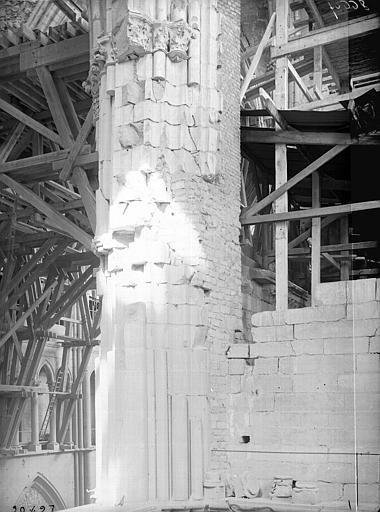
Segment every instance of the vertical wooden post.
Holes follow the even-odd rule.
[[[320,283],[320,271],[321,267],[320,263],[321,253],[320,255],[321,239],[321,218],[312,218],[312,238],[311,261],[311,302],[314,307],[316,304],[316,296],[317,289]],[[316,90],[321,94],[322,88],[323,58],[323,47],[319,46],[314,48],[314,75],[313,77]],[[316,208],[320,207],[320,177],[318,171],[312,174],[312,207]]]
[[[316,291],[320,283],[320,265],[321,229],[321,221],[320,217],[312,218],[312,237],[311,260],[311,297],[312,305],[316,306]],[[312,176],[312,207],[317,209],[320,205],[320,178],[318,172],[314,172]]]
[[[348,216],[346,215],[340,219],[340,243],[345,244],[349,243],[349,225]],[[349,260],[342,260],[341,263],[340,274],[340,278],[342,281],[349,280],[350,276],[350,269],[351,265]],[[342,255],[349,256],[349,251],[342,251]]]
[[[56,404],[55,402],[51,411],[50,418],[49,442],[47,446],[48,450],[58,450],[59,446],[57,442],[57,426],[56,417],[57,419],[56,410]]]
[[[275,230],[276,280],[276,310],[284,310],[288,308],[288,222],[277,222]],[[276,59],[275,78],[275,102],[279,109],[286,109],[288,106],[288,58],[286,56]],[[286,44],[288,39],[288,11],[289,9],[288,0],[276,0],[276,45]],[[275,144],[275,185],[277,189],[287,181],[287,149],[285,144]],[[288,210],[288,194],[284,193],[280,198],[275,201],[274,208],[276,213],[285,212]]]
[[[314,84],[318,92],[320,93],[322,92],[322,88],[323,82],[322,83],[323,65],[323,47],[319,46],[318,46],[314,48]]]

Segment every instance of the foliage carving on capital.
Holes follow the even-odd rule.
[[[90,67],[88,75],[86,80],[82,84],[82,86],[86,92],[92,96],[93,102],[94,118],[97,120],[99,116],[99,98],[100,78],[106,62],[107,60],[108,53],[103,41],[101,43],[99,40],[97,45],[92,51],[90,62]]]
[[[192,30],[189,24],[183,19],[179,19],[171,22],[154,20],[139,13],[129,11],[128,15],[115,27],[114,34],[115,41],[118,51],[118,63],[128,59],[136,59],[142,57],[147,54],[157,51],[162,51],[168,54],[169,58],[175,63],[188,58],[187,52],[192,34]]]
[[[27,21],[35,6],[38,0],[4,0],[0,2],[0,31],[9,28],[13,28],[17,29],[21,27],[21,25]]]
[[[188,58],[187,53],[190,41],[192,37],[192,31],[188,23],[184,20],[180,20],[180,21],[169,24],[169,51],[168,55],[170,59],[174,62],[178,62]]]
[[[166,23],[158,23],[153,25],[153,51],[161,50],[167,53],[169,45],[169,32],[168,27]]]

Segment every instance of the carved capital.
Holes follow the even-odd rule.
[[[168,55],[170,59],[174,62],[178,62],[188,58],[187,53],[190,41],[192,37],[192,31],[188,23],[182,20],[169,24],[169,51]]]
[[[121,23],[114,32],[116,45],[118,50],[118,61],[121,62],[128,59],[136,59],[152,51],[152,23],[154,22],[141,14],[130,11],[128,15]]]
[[[183,19],[170,22],[164,21],[161,22],[155,21],[139,13],[129,11],[128,16],[119,24],[114,32],[115,40],[118,51],[118,63],[128,59],[136,59],[141,57],[148,53],[159,51],[164,51],[174,63],[186,59],[190,40],[192,36],[192,30],[187,22]]]
[[[109,38],[104,38],[98,41],[97,46],[92,51],[90,61],[90,67],[87,79],[82,84],[82,86],[87,93],[91,95],[93,100],[94,118],[97,120],[99,116],[99,92],[101,75],[108,57],[108,53],[104,43],[109,42]]]
[[[13,28],[17,29],[21,27],[21,25],[27,21],[37,2],[37,0],[3,0],[0,4],[0,31],[9,28]]]
[[[169,32],[168,28],[167,23],[157,23],[153,25],[153,51],[161,50],[167,53],[169,48]]]

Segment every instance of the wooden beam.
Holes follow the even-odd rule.
[[[86,346],[84,350],[82,360],[80,364],[76,378],[72,385],[71,394],[76,395],[79,391],[79,389],[84,377],[88,364],[90,360],[93,348],[92,346]],[[62,443],[66,434],[69,422],[73,413],[75,404],[75,399],[70,399],[64,410],[62,422],[61,427],[58,434],[58,442]]]
[[[369,241],[365,242],[357,242],[341,244],[335,244],[325,245],[321,246],[321,252],[326,253],[336,253],[350,251],[350,252],[369,249],[375,248],[379,247],[379,242],[375,241]],[[310,255],[310,247],[295,247],[293,248],[289,249],[289,255],[306,255],[304,256]],[[274,252],[271,252],[267,255],[272,257],[274,256]],[[326,217],[324,220],[330,219],[332,217]]]
[[[309,102],[314,100],[312,99],[314,99],[303,80],[294,67],[292,63],[288,59],[288,67],[291,74],[295,80],[302,92]]]
[[[84,34],[79,36],[64,40],[57,43],[28,50],[24,48],[20,55],[20,71],[26,71],[41,66],[48,66],[63,61],[69,61],[81,55],[89,55],[89,34]]]
[[[47,101],[53,120],[65,148],[71,147],[73,143],[73,138],[59,95],[50,72],[46,66],[36,67],[36,71]]]
[[[90,184],[86,173],[83,168],[79,167],[75,167],[74,170],[72,180],[79,190],[88,219],[93,232],[95,235],[96,227],[96,204],[95,195]]]
[[[269,129],[257,129],[249,127],[241,127],[241,141],[244,143],[271,144],[302,145],[321,145],[325,146],[338,145],[379,145],[379,138],[375,136],[360,137],[354,140],[349,133],[329,132],[304,132],[293,130],[280,130],[276,131]]]
[[[13,149],[17,143],[25,128],[24,124],[20,122],[17,122],[2,145],[0,149],[0,163],[5,162],[9,156]]]
[[[256,71],[264,50],[271,36],[275,21],[276,17],[276,13],[273,13],[270,19],[263,36],[259,44],[256,52],[254,56],[241,86],[240,97],[240,104],[243,100],[245,95],[251,81]]]
[[[280,222],[287,221],[292,221],[302,219],[317,217],[321,217],[329,215],[343,214],[376,209],[380,209],[380,201],[369,201],[365,202],[355,203],[320,208],[300,210],[288,212],[260,215],[249,215],[240,223],[244,225],[250,225],[262,223]]]
[[[356,89],[348,93],[330,95],[325,98],[321,100],[317,100],[310,103],[300,104],[302,105],[297,105],[297,110],[306,111],[317,109],[339,104],[342,102],[348,102],[359,97],[370,90],[375,89],[377,92],[380,91],[380,84],[375,84],[372,86],[368,86]]]
[[[336,24],[313,31],[299,38],[294,39],[288,42],[284,43],[279,42],[277,46],[272,47],[271,58],[279,58],[294,53],[298,53],[319,46],[327,45],[333,43],[343,40],[348,40],[356,36],[362,36],[380,28],[380,17],[376,14],[372,14],[367,16]]]
[[[276,310],[288,310],[288,223],[285,221],[276,224],[275,229],[275,262],[276,284]],[[284,57],[276,60],[275,65],[275,84],[274,101],[279,109],[288,109],[288,59]],[[277,44],[286,44],[288,40],[288,25],[289,1],[276,0],[276,40]],[[277,192],[287,183],[287,149],[286,144],[275,144],[275,184]],[[278,214],[286,214],[288,207],[288,196],[286,190],[275,198],[274,209]],[[276,127],[276,131],[280,128]]]
[[[91,249],[92,245],[92,237],[65,217],[57,212],[52,208],[36,194],[26,187],[17,182],[8,176],[0,173],[0,181],[15,191],[20,197],[46,216],[49,220],[55,224],[63,231],[81,243],[86,249]]]
[[[66,84],[63,79],[57,77],[54,81],[62,103],[64,109],[66,113],[67,120],[69,124],[71,132],[75,138],[77,136],[81,126],[77,113],[75,109],[74,104]]]
[[[319,289],[321,274],[320,276],[321,269],[320,265],[321,243],[321,217],[312,218],[312,235],[311,258],[311,297],[312,305],[316,305],[317,290]],[[320,181],[318,171],[312,174],[312,209],[320,208]]]
[[[281,129],[285,131],[291,129],[283,116],[272,99],[266,91],[262,88],[259,89],[259,94],[264,106],[267,111],[272,117]]]
[[[307,229],[302,233],[290,241],[288,246],[289,250],[296,247],[302,243],[307,240],[311,233],[311,227]],[[326,217],[322,220],[321,225],[321,229],[322,229],[327,226],[334,222],[341,217],[342,213],[341,215],[334,215]]]
[[[24,113],[23,112],[4,100],[0,98],[0,109],[1,109],[25,125],[29,126],[31,128],[50,140],[62,146],[63,144],[59,135]]]
[[[338,90],[342,89],[339,76],[334,66],[331,61],[329,54],[326,48],[321,47],[322,58],[331,76],[335,83]],[[305,2],[312,15],[315,22],[318,28],[321,28],[325,26],[324,21],[316,5],[314,0],[305,0]]]
[[[11,173],[19,171],[26,170],[31,173],[42,169],[46,169],[50,172],[59,171],[63,168],[66,159],[69,153],[69,150],[61,150],[44,154],[2,163],[0,163],[0,173]],[[98,152],[88,153],[86,152],[78,156],[75,164],[82,167],[87,167],[97,162],[98,158]]]
[[[45,388],[36,386],[18,385],[15,384],[13,385],[0,384],[0,393],[26,393],[35,392],[38,394],[49,394],[66,395],[70,395],[69,393],[54,391],[56,392],[46,390]]]
[[[9,329],[7,333],[3,335],[0,339],[0,347],[3,346],[6,341],[16,332],[19,327],[23,325],[25,321],[38,306],[47,296],[51,294],[52,290],[56,287],[56,283],[52,283],[37,300],[33,302],[33,303],[28,309],[25,313],[23,313],[13,326]]]
[[[81,150],[83,145],[87,138],[90,132],[93,127],[93,108],[91,107],[82,126],[66,160],[62,170],[60,174],[60,180],[65,181],[70,178],[72,172],[72,168]]]
[[[325,153],[300,172],[260,201],[242,214],[241,219],[245,219],[249,216],[255,215],[267,206],[280,197],[291,188],[308,176],[320,168],[325,164],[331,160],[345,149],[345,146],[336,146]]]
[[[15,276],[14,275],[12,279],[9,283],[7,287],[2,290],[3,298],[3,302],[7,295],[15,290],[26,276],[38,265],[39,265],[40,261],[48,252],[53,246],[55,242],[55,239],[51,239],[45,241],[33,256],[24,264],[22,266]]]
[[[340,219],[340,240],[341,244],[346,245],[350,245],[348,244],[349,238],[349,220],[347,214]],[[340,269],[340,280],[344,281],[349,280],[351,265],[349,261],[342,261]],[[343,255],[349,255],[349,252],[343,252]]]

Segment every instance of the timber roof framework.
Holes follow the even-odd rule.
[[[47,342],[63,348],[60,372],[50,396],[49,404],[62,394],[58,406],[58,444],[64,445],[67,431],[81,388],[82,381],[94,347],[99,343],[100,303],[93,307],[95,283],[94,269],[99,265],[99,260],[92,250],[92,240],[95,228],[95,190],[97,186],[98,155],[95,149],[95,132],[91,97],[83,88],[89,69],[89,37],[84,2],[67,0],[24,2],[26,8],[21,12],[6,5],[0,8],[0,272],[1,307],[0,314],[0,404],[2,415],[0,446],[3,454],[19,453],[29,447],[20,445],[18,435],[20,422],[28,400],[33,394],[46,392],[36,386],[35,379]],[[70,389],[66,393],[69,355],[74,347],[79,350],[78,370]],[[42,432],[31,432],[36,444],[46,441]],[[64,327],[64,335],[53,328],[60,322]],[[80,321],[71,318],[74,309]]]
[[[277,281],[277,304],[280,309],[288,306],[288,278],[312,294],[321,280],[341,280],[378,276],[380,269],[380,257],[376,235],[368,227],[372,219],[377,218],[380,204],[374,181],[373,164],[378,161],[380,136],[379,112],[380,69],[377,49],[380,23],[378,2],[349,2],[310,0],[278,1],[268,2],[268,23],[259,45],[250,47],[242,40],[241,71],[241,121],[243,201],[242,223],[244,252],[262,266],[262,275]]]

